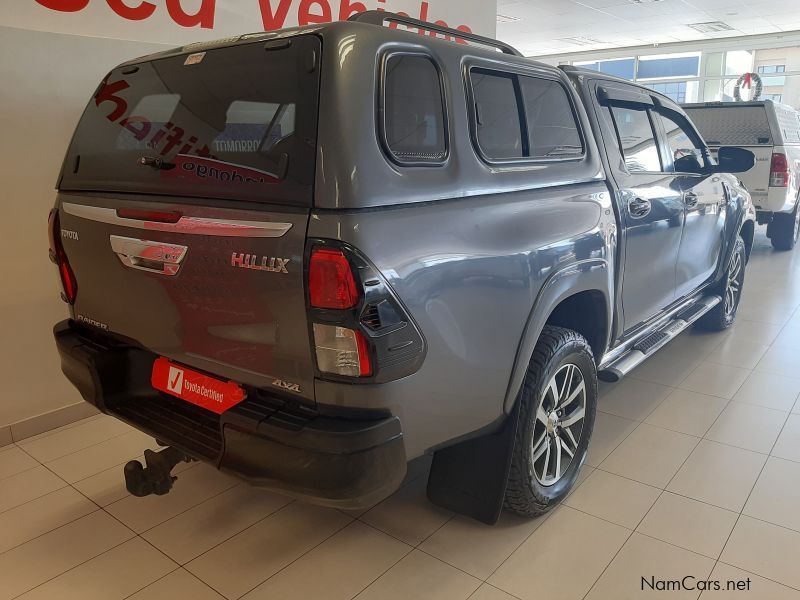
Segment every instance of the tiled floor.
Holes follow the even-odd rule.
[[[698,598],[701,591],[642,592],[642,578],[682,579],[750,580],[750,591],[704,592],[703,600],[738,598],[777,600],[800,597],[800,259],[800,253],[773,253],[766,240],[759,236],[749,270],[739,323],[726,334],[685,334],[618,385],[603,385],[595,433],[580,484],[562,506],[542,519],[526,520],[507,514],[492,528],[429,505],[425,498],[426,463],[416,464],[402,489],[370,511],[354,514],[316,507],[248,487],[203,465],[182,465],[175,490],[165,497],[132,498],[123,489],[121,466],[154,442],[108,417],[100,416],[0,449],[0,600],[19,598],[102,600],[215,599],[438,599],[445,600]]]

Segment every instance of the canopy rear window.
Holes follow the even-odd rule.
[[[253,43],[166,58],[114,70],[105,79],[82,116],[65,161],[61,189],[68,190],[129,192],[311,205],[314,175],[317,130],[320,40],[305,34],[278,48]]]
[[[701,134],[706,143],[710,146],[746,146],[769,145],[774,144],[765,106],[743,106],[741,107],[725,107],[685,108],[686,112]]]

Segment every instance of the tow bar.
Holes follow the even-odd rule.
[[[138,497],[144,497],[151,494],[164,495],[170,491],[177,478],[171,474],[172,469],[180,462],[190,462],[194,460],[175,448],[170,447],[158,452],[149,449],[144,451],[145,468],[138,460],[132,460],[125,465],[124,472],[126,487],[131,494]]]

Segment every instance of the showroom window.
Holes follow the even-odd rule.
[[[447,155],[447,132],[441,78],[436,64],[427,56],[411,54],[394,54],[387,58],[385,66],[384,92],[384,133],[386,146],[394,158],[402,162],[427,162],[440,163]]]
[[[584,147],[570,100],[565,89],[557,80],[519,75],[484,69],[473,69],[470,74],[475,104],[475,119],[478,144],[485,157],[491,160],[530,159],[538,160],[575,158],[583,155]]]
[[[687,82],[684,81],[680,82],[672,82],[648,84],[645,86],[670,98],[677,103],[684,103],[687,99]]]
[[[635,108],[619,106],[610,107],[619,138],[626,166],[629,172],[659,172],[663,170],[653,127],[647,108]]]
[[[685,54],[645,56],[640,57],[639,61],[637,79],[656,79],[686,77],[698,77],[700,69],[700,53]]]
[[[768,74],[785,73],[786,69],[786,65],[769,65],[765,66],[758,66],[758,73],[763,75],[764,74]]]
[[[574,65],[584,68],[593,70],[630,80],[634,80],[635,74],[636,62],[635,58],[622,58],[617,59],[588,62],[575,62]]]

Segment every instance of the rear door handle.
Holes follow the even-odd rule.
[[[630,215],[634,218],[642,218],[646,216],[651,212],[652,208],[651,202],[645,198],[636,197],[628,203],[628,208]]]
[[[684,194],[684,203],[687,208],[692,209],[696,207],[699,203],[699,198],[697,194],[693,192],[688,192]]]
[[[110,239],[112,249],[117,255],[120,260],[126,267],[166,276],[176,276],[189,248],[181,245],[130,238],[112,235]]]

